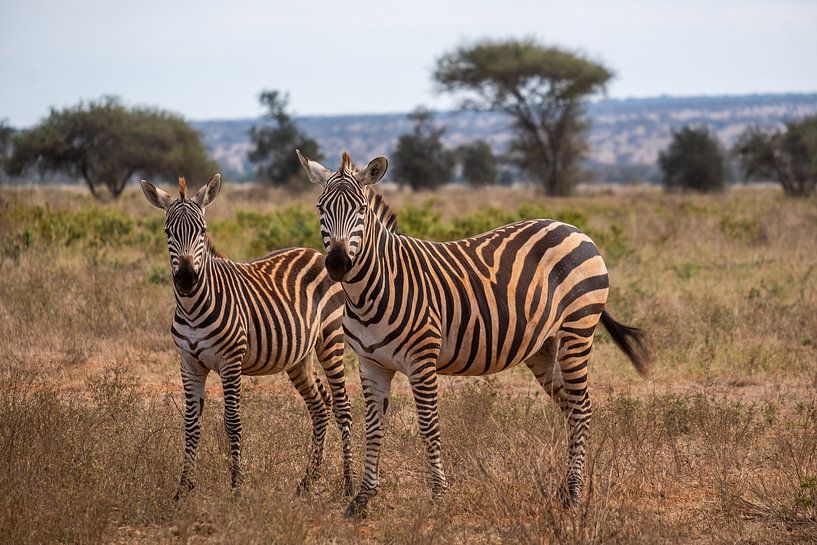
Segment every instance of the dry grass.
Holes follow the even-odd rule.
[[[433,228],[442,233],[456,217],[489,218],[484,202],[505,211],[533,204],[562,217],[576,217],[599,241],[610,262],[613,312],[622,320],[650,330],[659,361],[651,380],[641,382],[602,332],[591,362],[594,405],[589,477],[583,507],[577,512],[561,510],[554,498],[564,471],[565,433],[562,418],[523,368],[489,379],[444,379],[441,408],[446,468],[454,486],[441,504],[431,504],[422,447],[405,379],[398,380],[382,463],[382,488],[365,522],[343,521],[338,433],[331,434],[323,480],[306,501],[291,496],[308,457],[309,425],[305,409],[283,377],[247,379],[243,404],[247,478],[241,498],[228,495],[228,450],[223,432],[217,379],[210,378],[197,481],[200,487],[178,508],[171,501],[180,467],[182,438],[181,397],[176,358],[168,332],[172,303],[158,218],[134,190],[116,204],[98,208],[79,192],[50,189],[0,192],[0,490],[0,534],[7,543],[223,543],[487,542],[560,543],[811,543],[817,535],[817,201],[791,201],[772,190],[737,190],[718,197],[667,195],[649,190],[595,194],[551,201],[526,190],[443,191],[432,196],[391,192],[388,199],[399,209],[415,208],[440,214]],[[315,195],[229,188],[208,213],[218,249],[244,258],[258,244],[232,220],[238,212],[270,213],[296,204],[308,211]],[[355,413],[356,449],[362,453],[362,403],[357,375],[350,377]],[[36,216],[33,206],[47,203],[49,212]],[[97,234],[72,233],[77,224]],[[134,225],[121,227],[121,217],[133,218]]]

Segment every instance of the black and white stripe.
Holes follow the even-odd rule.
[[[205,381],[210,370],[220,375],[224,393],[224,420],[231,453],[231,484],[236,490],[241,480],[241,434],[240,403],[241,375],[262,375],[285,372],[305,401],[313,424],[312,450],[306,472],[298,491],[306,491],[319,473],[331,407],[342,435],[345,494],[353,494],[354,476],[351,461],[351,409],[345,386],[344,364],[343,297],[339,286],[331,282],[326,273],[323,256],[315,250],[299,248],[278,250],[260,259],[247,263],[234,262],[219,256],[213,249],[207,236],[204,211],[220,191],[221,176],[217,175],[194,196],[188,200],[184,182],[180,179],[180,197],[176,199],[143,180],[142,188],[150,203],[166,211],[165,225],[176,299],[176,308],[171,332],[181,356],[181,373],[185,396],[185,440],[184,463],[177,495],[193,488],[193,473],[200,434],[200,421],[204,405]],[[331,397],[315,372],[312,361],[313,352],[323,369],[331,391]]]
[[[377,491],[379,458],[383,437],[381,420],[387,408],[391,380],[397,370],[407,375],[414,395],[420,431],[426,442],[433,497],[440,497],[448,486],[441,461],[441,437],[437,409],[438,374],[481,375],[499,372],[525,361],[542,387],[562,409],[570,429],[566,486],[563,497],[568,505],[578,504],[583,478],[584,452],[592,410],[587,385],[587,367],[597,324],[600,319],[641,372],[645,372],[651,360],[641,332],[615,322],[605,309],[608,292],[608,274],[603,260],[590,238],[573,226],[550,220],[521,221],[465,240],[440,244],[397,234],[392,214],[387,224],[382,221],[384,204],[369,186],[382,178],[387,166],[385,158],[374,159],[363,172],[356,170],[345,153],[340,170],[333,173],[301,155],[301,162],[312,181],[324,185],[318,201],[330,277],[341,282],[346,298],[344,325],[348,342],[357,351],[366,406],[366,457],[361,489],[346,511],[348,516],[360,514]]]

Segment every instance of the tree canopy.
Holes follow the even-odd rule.
[[[443,90],[463,95],[462,108],[502,111],[512,116],[516,137],[509,148],[520,167],[541,183],[549,195],[563,195],[570,192],[577,177],[580,162],[586,151],[583,99],[602,91],[613,75],[608,68],[579,54],[555,47],[542,45],[531,39],[509,40],[487,40],[457,49],[440,57],[437,62],[434,77]]]
[[[96,198],[105,198],[104,187],[113,199],[119,196],[127,184],[137,173],[144,177],[172,180],[181,175],[193,180],[206,180],[219,168],[208,157],[199,135],[182,117],[155,108],[126,108],[115,96],[59,110],[51,109],[49,116],[32,129],[21,131],[13,139],[13,150],[6,164],[10,175],[20,175],[31,168],[80,176]]]
[[[684,127],[672,133],[672,140],[668,148],[660,153],[658,161],[662,173],[664,186],[668,189],[678,189],[705,192],[720,191],[724,189],[725,183],[725,159],[723,150],[716,136],[712,134],[705,128]]]
[[[817,187],[817,116],[811,116],[798,121],[786,122],[784,130],[765,132],[755,127],[747,129],[741,136],[733,149],[748,177],[765,177],[776,181],[782,185],[785,194],[796,197],[803,197],[811,195]]]
[[[254,147],[248,154],[249,160],[258,165],[258,175],[275,185],[286,185],[304,174],[295,152],[297,148],[307,156],[316,161],[321,161],[323,158],[317,141],[307,136],[300,131],[287,111],[289,96],[276,90],[262,92],[259,98],[260,103],[267,109],[264,118],[273,123],[269,126],[255,126],[251,128],[250,134]]]
[[[451,152],[444,148],[441,138],[446,128],[434,125],[434,116],[429,110],[420,107],[408,116],[413,121],[413,129],[411,133],[400,136],[393,153],[393,170],[395,179],[399,182],[409,184],[414,190],[435,188],[451,181],[455,163]]]

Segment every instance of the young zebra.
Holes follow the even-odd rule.
[[[346,296],[345,333],[360,359],[360,372],[366,406],[366,456],[361,488],[346,510],[346,516],[364,515],[368,502],[377,492],[379,455],[383,437],[381,420],[387,409],[391,379],[397,370],[407,375],[414,395],[420,431],[425,440],[430,465],[432,497],[440,497],[448,487],[441,460],[440,431],[437,408],[438,375],[481,375],[499,372],[525,361],[544,390],[558,403],[570,426],[566,490],[559,490],[566,505],[577,506],[582,485],[585,445],[592,411],[587,386],[587,366],[597,323],[601,320],[615,342],[622,348],[640,373],[645,374],[652,360],[641,332],[616,322],[605,309],[608,292],[608,271],[593,241],[575,227],[552,220],[521,221],[465,240],[440,244],[397,234],[393,220],[386,226],[377,216],[386,217],[382,200],[369,188],[386,173],[387,161],[382,157],[374,159],[363,171],[358,171],[344,152],[340,169],[334,173],[297,152],[310,181],[324,186],[317,203],[329,277],[341,282]]]
[[[354,477],[351,461],[351,409],[345,386],[344,366],[343,299],[340,287],[328,279],[322,255],[313,249],[295,248],[278,250],[260,259],[247,263],[230,262],[215,252],[207,235],[204,211],[215,199],[221,188],[221,176],[216,174],[192,199],[188,198],[184,178],[179,179],[179,198],[175,198],[144,180],[140,184],[151,205],[166,211],[165,223],[176,304],[171,332],[181,357],[181,373],[185,396],[185,439],[184,462],[176,498],[193,488],[193,473],[200,434],[200,420],[204,405],[205,381],[210,370],[221,377],[224,395],[224,420],[231,453],[231,485],[236,493],[241,481],[240,458],[241,435],[240,408],[241,375],[264,375],[285,371],[306,403],[313,425],[312,451],[306,472],[297,492],[305,492],[319,475],[330,405],[342,434],[344,490],[347,496],[353,495]],[[330,397],[314,370],[311,357],[313,349],[324,371],[332,393]]]

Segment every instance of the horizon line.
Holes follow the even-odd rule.
[[[625,102],[635,102],[655,100],[683,100],[766,97],[787,97],[791,96],[804,97],[817,97],[817,89],[804,91],[789,91],[734,93],[678,95],[672,94],[649,95],[643,96],[599,97],[588,100],[589,104]],[[387,110],[385,111],[377,111],[334,113],[321,113],[303,114],[295,113],[291,116],[296,119],[311,118],[333,118],[371,116],[384,116],[407,115],[413,110]],[[254,120],[262,118],[263,114],[257,116],[237,117],[184,117],[188,122],[216,122]],[[432,113],[461,113],[469,111],[456,108],[450,109],[437,109],[429,108]],[[470,110],[487,112],[492,110]]]

